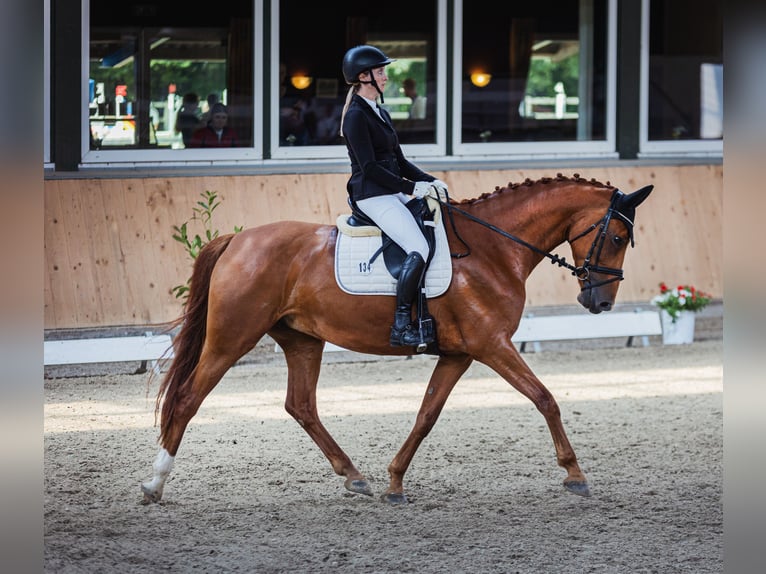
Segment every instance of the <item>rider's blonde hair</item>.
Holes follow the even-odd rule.
[[[339,135],[344,138],[343,129],[343,125],[345,116],[352,99],[353,95],[358,91],[360,84],[356,83],[349,88],[345,102],[342,112],[339,131]]]

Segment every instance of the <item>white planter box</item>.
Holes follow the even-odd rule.
[[[671,316],[665,310],[661,310],[661,320],[663,336],[663,344],[667,345],[682,344],[688,344],[692,343],[694,339],[695,321],[695,313],[692,311],[681,311],[679,316],[674,323]]]

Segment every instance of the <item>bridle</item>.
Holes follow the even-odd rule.
[[[598,227],[599,231],[594,239],[582,265],[572,271],[583,284],[580,290],[590,289],[616,281],[624,280],[623,270],[597,265],[606,237],[608,226],[613,216],[617,216],[627,227],[632,247],[634,245],[633,226],[633,221],[617,209],[617,205],[624,194],[616,188],[612,195],[609,208],[600,221],[593,224],[575,237],[566,240],[571,244],[575,241],[585,236]],[[594,284],[589,282],[591,272],[612,275],[613,277]],[[595,252],[594,264],[590,263]]]
[[[461,253],[451,253],[452,257],[458,259],[470,255],[471,249],[458,233],[454,223],[453,211],[551,260],[551,263],[569,269],[576,278],[582,283],[581,291],[592,289],[616,281],[622,281],[624,278],[622,269],[600,266],[598,263],[606,237],[608,226],[613,217],[617,217],[626,225],[630,238],[631,246],[634,246],[633,221],[617,208],[624,194],[616,188],[612,195],[609,207],[603,217],[575,236],[565,240],[570,244],[598,229],[590,248],[581,266],[575,266],[566,261],[566,258],[543,250],[461,209],[450,203],[448,195],[445,194],[446,201],[436,198],[439,204],[446,208],[453,232],[468,251]],[[590,277],[592,272],[613,276],[596,283],[590,283]]]

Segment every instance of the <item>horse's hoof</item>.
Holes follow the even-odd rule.
[[[407,504],[409,501],[404,493],[385,493],[380,497],[383,501],[393,505]]]
[[[567,490],[574,494],[585,497],[590,497],[591,495],[589,488],[588,483],[584,481],[565,481],[564,485]]]
[[[142,504],[145,505],[152,503],[156,503],[160,501],[162,496],[162,492],[154,490],[148,487],[144,483],[140,486],[144,496]]]
[[[349,479],[344,483],[345,488],[351,492],[365,495],[370,496],[374,495],[369,484],[366,480],[362,479],[354,479],[356,480]]]

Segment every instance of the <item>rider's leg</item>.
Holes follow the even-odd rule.
[[[390,345],[395,346],[418,346],[430,342],[422,340],[418,324],[412,320],[412,305],[416,298],[425,267],[425,262],[418,252],[410,252],[404,262],[397,282],[395,315],[390,335]]]
[[[416,298],[425,268],[425,262],[430,254],[428,244],[413,216],[403,203],[411,198],[403,194],[370,198],[357,202],[357,206],[366,214],[396,243],[407,253],[397,284],[396,296],[397,300],[394,321],[391,331],[390,343],[394,346],[418,346],[432,341],[423,341],[417,323],[413,323],[411,316],[412,305]]]

